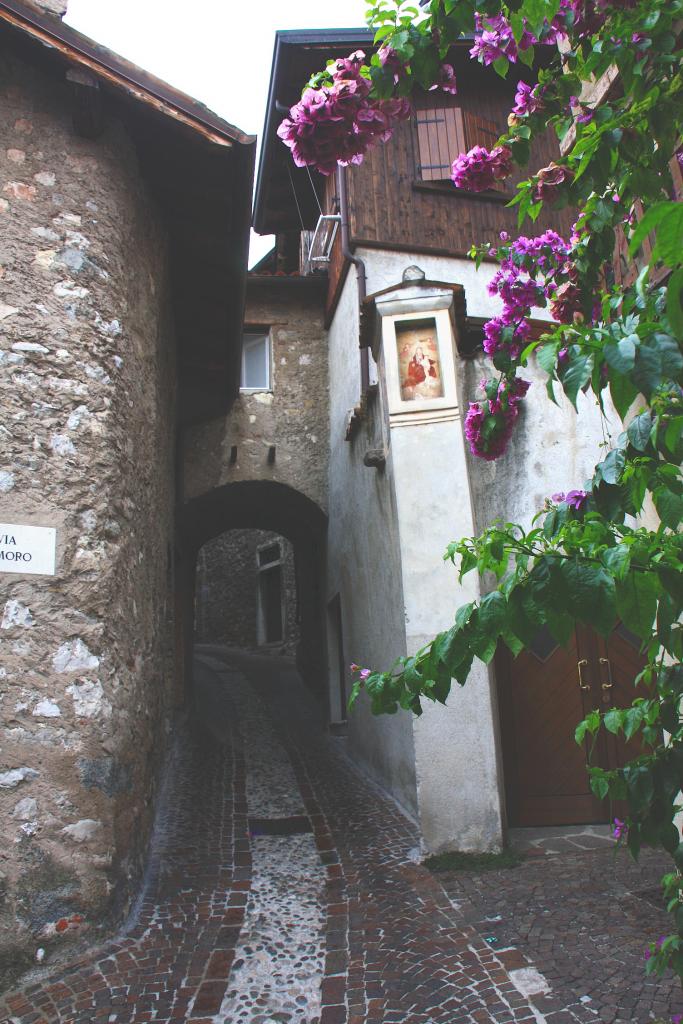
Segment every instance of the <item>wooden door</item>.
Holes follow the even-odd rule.
[[[580,747],[574,742],[574,730],[579,721],[593,708],[630,705],[635,694],[632,681],[645,663],[638,651],[638,640],[620,624],[606,641],[584,627],[579,627],[566,647],[558,646],[547,627],[540,628],[530,648],[515,659],[505,650],[497,660],[497,670],[508,821],[511,826],[531,826],[604,823],[610,819],[610,804],[596,800],[591,791],[586,766],[590,754],[592,763],[604,767],[619,767],[639,753],[638,746],[601,731],[591,753],[591,736]]]
[[[602,710],[607,710],[609,706],[618,707],[629,707],[636,696],[649,696],[649,691],[643,684],[634,689],[634,680],[646,663],[646,658],[639,652],[640,640],[621,623],[612,632],[607,640],[595,635]],[[605,766],[611,768],[622,767],[643,752],[641,745],[637,737],[627,743],[622,736],[615,736],[610,734],[606,737],[607,747],[607,762]],[[622,807],[616,811],[623,817],[626,809]]]

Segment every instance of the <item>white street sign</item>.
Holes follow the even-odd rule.
[[[0,572],[31,574],[56,575],[56,528],[0,523]]]

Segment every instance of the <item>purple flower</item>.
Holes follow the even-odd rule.
[[[482,17],[480,13],[475,13],[476,28],[474,45],[469,51],[472,59],[476,59],[487,66],[502,57],[514,63],[517,59],[517,47],[511,25],[502,14]]]
[[[347,58],[336,60],[332,74],[332,84],[323,86],[319,89],[307,89],[298,103],[294,105],[277,130],[278,135],[291,150],[296,166],[314,166],[321,174],[328,175],[334,171],[338,163],[344,165],[361,163],[368,149],[378,141],[386,141],[391,135],[396,123],[410,116],[411,107],[406,99],[372,100],[368,98],[371,82],[360,73],[364,56],[363,51],[356,51]]]
[[[436,83],[430,87],[430,91],[437,89],[453,95],[457,94],[456,76],[452,65],[445,63],[441,65]]]
[[[615,816],[614,820],[613,837],[618,840],[628,831],[628,827],[625,822]]]
[[[683,1014],[676,1014],[672,1016],[671,1020],[671,1024],[682,1024],[683,1020]]]
[[[559,503],[565,503],[569,506],[577,511],[581,511],[587,503],[589,497],[588,492],[581,490],[572,490],[567,493],[562,492],[552,495],[552,500]]]
[[[475,192],[480,192],[492,188],[497,180],[501,180],[509,176],[512,170],[512,155],[509,147],[495,147],[490,153],[485,147],[476,146],[467,153],[458,155],[452,166],[452,179],[456,187]]]
[[[465,419],[464,430],[472,454],[487,461],[492,461],[504,454],[519,413],[518,405],[526,394],[530,385],[528,381],[515,377],[510,379],[504,378],[500,381],[494,397],[489,397],[484,401],[471,403]],[[482,381],[481,385],[489,396],[490,390],[487,381]]]
[[[541,99],[542,88],[537,85],[532,87],[521,80],[517,85],[515,97],[515,104],[512,109],[513,114],[519,116],[526,116],[534,113],[543,108],[543,103]]]
[[[499,233],[499,237],[501,241],[506,242],[509,240],[509,236],[508,232],[503,230]]]
[[[536,178],[536,186],[533,197],[537,201],[552,201],[557,198],[563,185],[571,183],[575,173],[568,167],[558,164],[553,161],[546,167],[538,171]]]
[[[503,317],[494,317],[484,325],[484,333],[483,348],[487,355],[492,356],[502,349],[506,349],[513,359],[517,358],[520,354],[531,333],[531,327],[527,320],[523,319],[515,326],[508,324]],[[503,340],[503,331],[512,327],[512,337]]]
[[[360,676],[359,676],[361,681],[366,681],[371,674],[371,669],[365,668],[360,670]]]
[[[550,307],[551,314],[558,323],[573,323],[575,314],[581,312],[582,296],[580,288],[570,280],[561,285],[555,290]]]

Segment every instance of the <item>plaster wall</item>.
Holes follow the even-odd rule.
[[[251,279],[248,284],[245,326],[247,330],[264,329],[270,333],[272,345],[272,387],[270,391],[240,394],[228,415],[189,427],[184,433],[183,449],[184,496],[186,501],[225,484],[248,480],[267,480],[289,485],[313,500],[324,510],[327,506],[328,415],[328,372],[323,300],[320,290],[314,287],[309,289],[298,279],[270,283]],[[276,448],[274,463],[268,463],[268,450],[274,444]],[[236,461],[231,463],[231,449],[236,446]]]
[[[137,169],[134,151],[121,125],[111,122],[97,143],[74,136],[67,90],[5,55],[0,86],[0,396],[3,409],[0,475],[0,521],[57,527],[57,575],[0,574],[0,974],[8,979],[32,961],[37,947],[46,948],[48,958],[79,935],[122,913],[141,873],[149,831],[155,783],[171,711],[172,587],[174,384],[174,346],[168,313],[165,238]]]
[[[371,249],[359,249],[358,254],[366,262],[368,295],[399,283],[406,266],[417,265],[424,271],[427,280],[461,284],[464,288],[468,316],[488,317],[494,314],[500,303],[488,294],[487,287],[497,269],[497,264],[484,262],[477,271],[474,261],[467,259],[428,255],[423,253],[410,253]],[[549,315],[543,310],[534,310],[534,316],[543,319]]]
[[[344,440],[350,412],[359,401],[358,296],[354,269],[347,277],[329,334],[330,388],[330,432],[327,603],[340,595],[343,647],[340,662],[347,667],[352,662],[374,667],[390,665],[398,655],[406,653],[406,633],[397,506],[395,498],[393,453],[390,446],[384,471],[364,466],[363,457],[368,448],[381,448],[388,440],[383,397],[381,393],[351,441]],[[413,815],[417,810],[417,801],[412,716],[400,710],[395,716],[374,717],[364,696],[348,719],[349,749],[356,760]],[[337,690],[329,695],[334,717],[344,717]],[[352,678],[347,675],[346,690],[348,694]]]
[[[545,499],[555,493],[582,487],[603,455],[600,445],[611,436],[614,440],[623,429],[619,416],[607,399],[604,421],[593,395],[578,394],[578,415],[560,390],[556,387],[557,406],[548,400],[545,393],[546,375],[532,358],[527,368],[519,374],[533,383],[524,402],[508,449],[504,456],[492,462],[477,459],[467,452],[468,466],[476,530],[481,531],[499,518],[529,527],[533,517],[543,506]],[[460,386],[462,408],[481,397],[479,381],[491,373],[491,363],[481,354],[475,359],[461,362]]]

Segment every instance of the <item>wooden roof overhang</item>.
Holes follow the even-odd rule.
[[[324,68],[328,60],[347,55],[357,49],[370,53],[374,47],[374,32],[366,28],[278,31],[276,36],[256,187],[253,224],[258,233],[267,234],[301,230],[302,222],[305,230],[315,229],[319,214],[318,202],[323,203],[326,179],[317,172],[294,166],[290,151],[277,136],[277,129],[290,107],[299,100],[304,86],[311,74]],[[465,35],[453,45],[448,58],[455,68],[456,77],[467,76],[485,87],[513,92],[519,78],[533,84],[536,72],[522,64],[517,65],[509,80],[499,79],[492,70],[472,60],[469,53],[474,36]],[[550,59],[550,54],[536,53],[536,66],[543,66]]]
[[[325,178],[316,172],[294,166],[290,151],[277,136],[277,129],[290,107],[300,99],[303,87],[312,73],[323,69],[329,59],[346,55],[358,49],[371,50],[375,33],[366,28],[299,30],[277,31],[275,39],[272,67],[262,140],[262,147],[257,177],[253,221],[254,229],[262,235],[301,230],[301,219],[306,230],[315,229],[319,214],[318,201],[323,202]]]
[[[18,0],[0,0],[0,36],[14,51],[64,82],[68,76],[72,94],[74,127],[83,135],[97,136],[102,119],[110,114],[124,123],[136,147],[142,172],[164,216],[169,238],[175,330],[178,348],[180,421],[189,422],[221,414],[229,408],[238,391],[255,146],[255,139],[222,119],[201,104],[52,17],[46,16]]]

